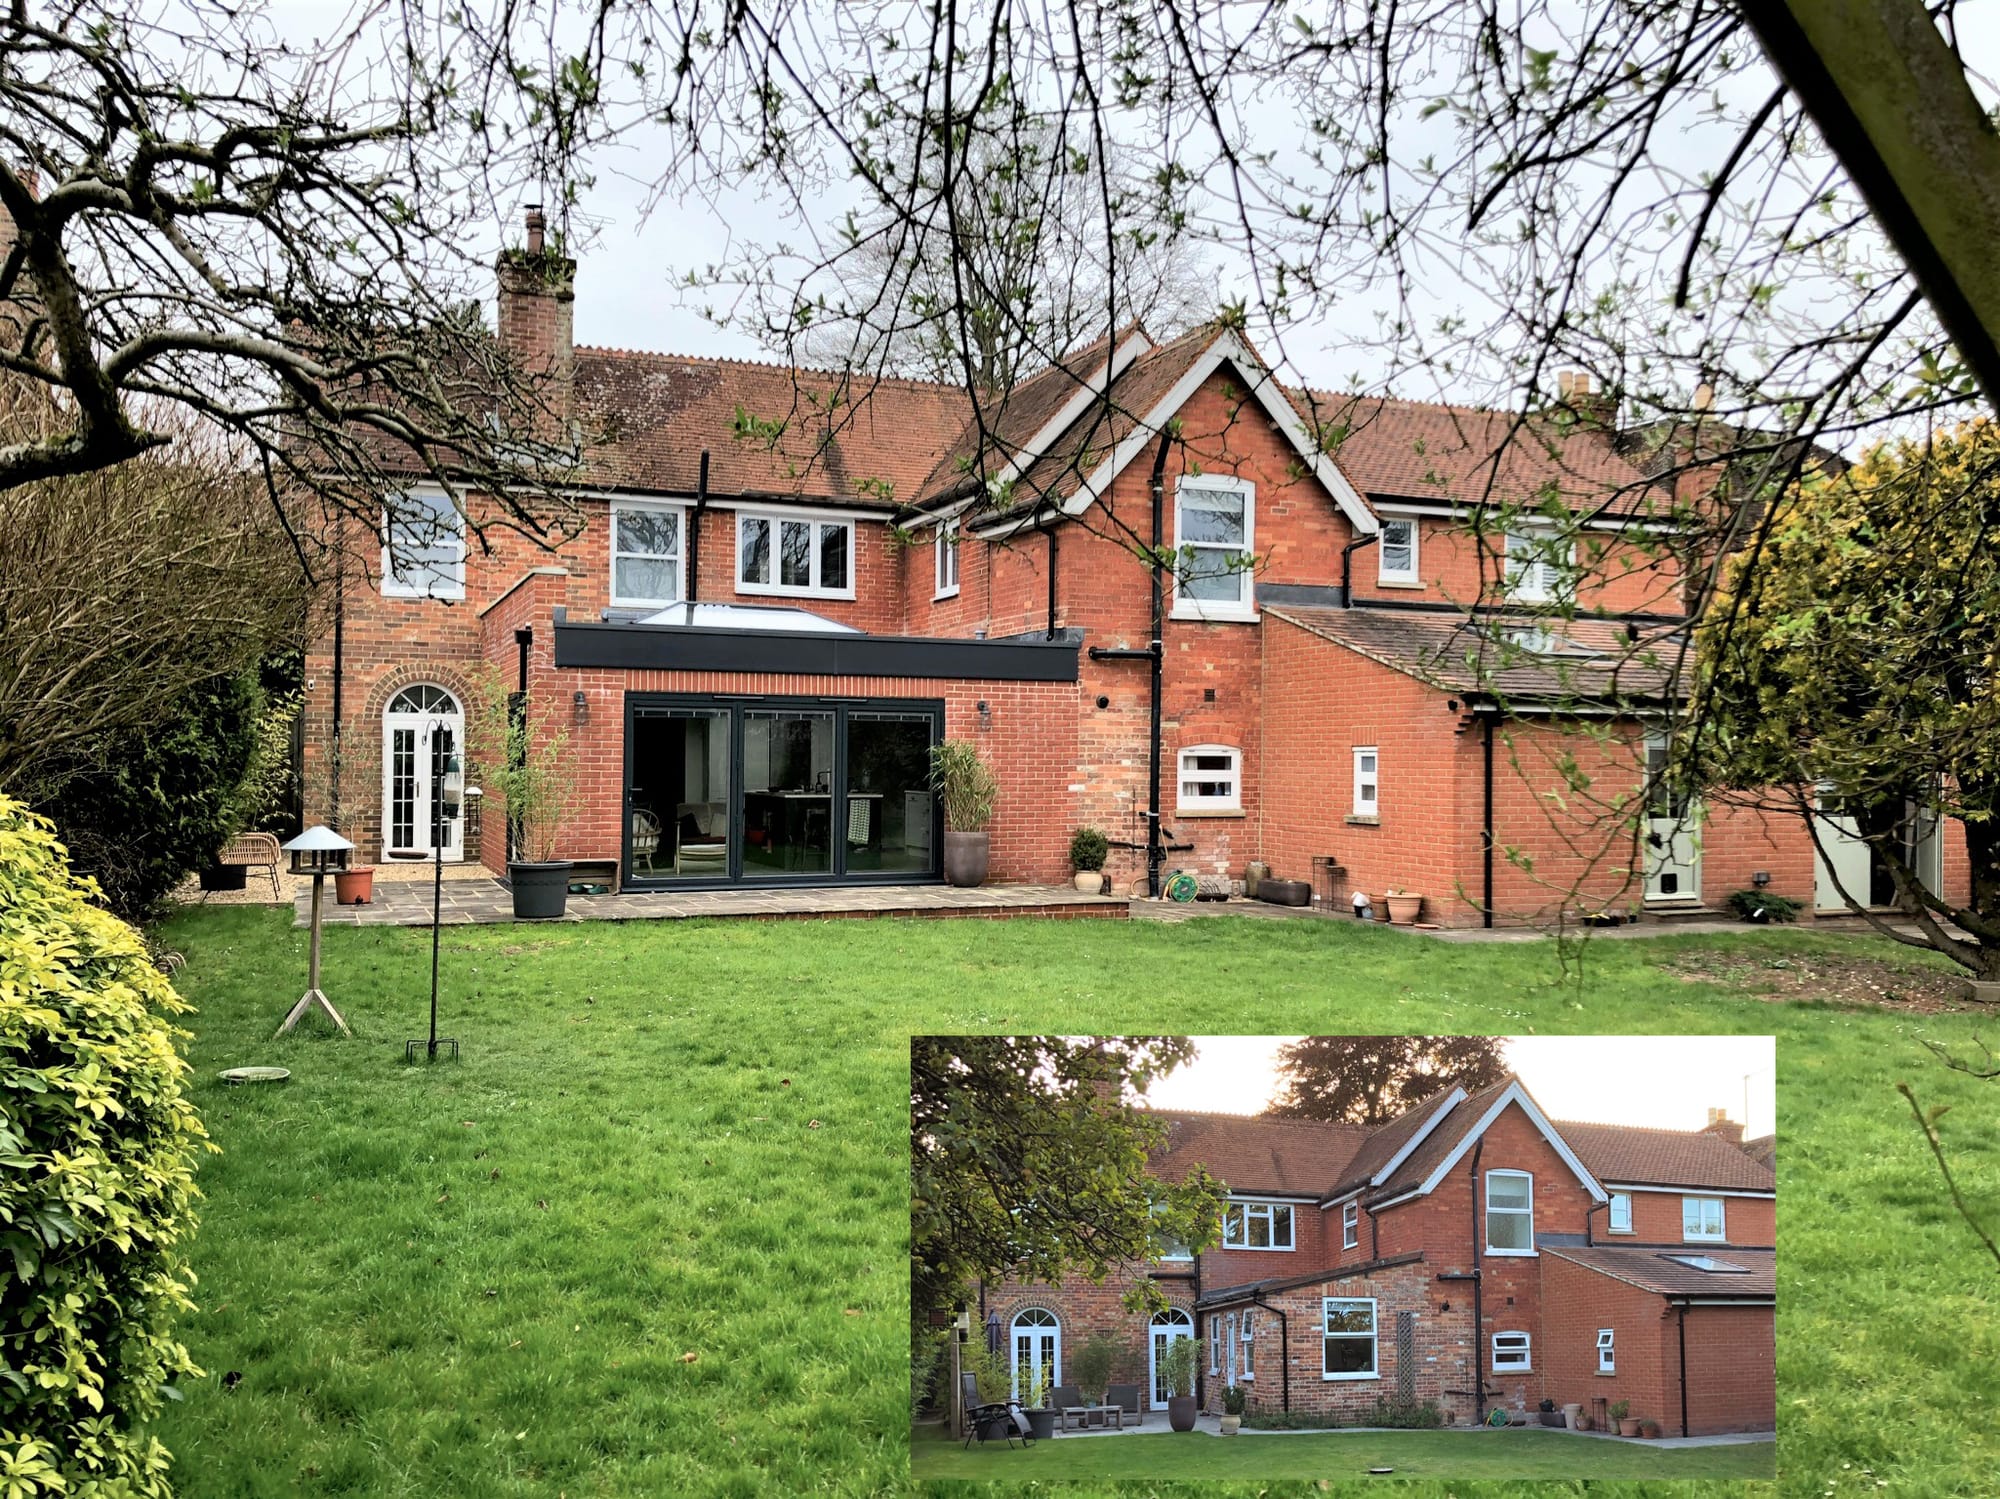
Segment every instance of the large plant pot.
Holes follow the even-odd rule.
[[[1074,886],[1079,892],[1090,894],[1102,893],[1106,877],[1099,871],[1084,870],[1076,873],[1073,880]]]
[[[372,904],[372,887],[374,871],[373,866],[359,865],[335,872],[334,879],[337,904]]]
[[[1567,1426],[1571,1429],[1577,1430],[1586,1429],[1578,1423],[1582,1415],[1582,1402],[1564,1403],[1561,1413]]]
[[[213,864],[198,871],[199,888],[206,892],[240,891],[246,889],[248,866],[240,863],[228,864]]]
[[[1419,917],[1424,897],[1419,894],[1390,894],[1385,897],[1390,922],[1394,924],[1413,925]]]
[[[989,865],[989,835],[985,832],[964,832],[946,831],[944,835],[943,856],[943,873],[947,884],[962,888],[977,887],[985,882]]]
[[[565,914],[569,879],[573,866],[571,861],[554,861],[545,863],[509,863],[508,869],[513,901],[513,914],[518,919],[558,919]]]
[[[1036,1441],[1052,1439],[1055,1434],[1056,1412],[1050,1408],[1027,1408],[1023,1411],[1029,1422],[1031,1433]]]
[[[1220,1433],[1224,1436],[1232,1436],[1237,1434],[1240,1428],[1242,1418],[1237,1415],[1226,1414],[1220,1418]]]
[[[1565,1425],[1565,1419],[1563,1413],[1559,1411],[1538,1412],[1541,1426],[1560,1428]]]
[[[1194,1396],[1170,1396],[1168,1402],[1168,1416],[1171,1429],[1177,1432],[1190,1432],[1196,1427],[1197,1405]]]
[[[1641,1420],[1637,1418],[1621,1418],[1617,1423],[1619,1435],[1626,1437],[1636,1437],[1640,1435]]]

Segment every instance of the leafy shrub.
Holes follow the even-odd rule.
[[[1097,1400],[1102,1398],[1114,1367],[1125,1349],[1106,1333],[1095,1333],[1087,1340],[1070,1365],[1070,1374],[1087,1398]]]
[[[94,904],[94,887],[70,874],[49,823],[0,796],[0,1099],[0,1274],[8,1277],[0,1306],[0,1481],[9,1499],[94,1496],[166,1499],[169,1455],[154,1437],[139,1432],[180,1377],[200,1374],[170,1329],[175,1314],[193,1309],[179,1245],[195,1226],[193,1166],[207,1136],[182,1087],[188,1068],[177,1047],[186,1035],[167,1019],[188,1009],[150,959],[138,932]]]
[[[1741,919],[1752,922],[1789,923],[1796,921],[1802,909],[1802,903],[1788,897],[1752,888],[1734,891],[1727,898],[1728,907]]]
[[[1222,1406],[1225,1414],[1237,1416],[1243,1415],[1247,1403],[1244,1390],[1241,1386],[1232,1385],[1225,1388],[1222,1395]]]
[[[1101,830],[1091,827],[1080,827],[1073,834],[1069,852],[1070,862],[1076,871],[1101,871],[1109,855],[1109,840]]]
[[[267,698],[253,725],[252,753],[235,800],[233,816],[239,830],[266,831],[287,839],[300,832],[298,813],[303,788],[292,755],[293,728],[300,710],[300,698],[294,693],[285,693]]]
[[[931,782],[943,805],[946,829],[956,832],[977,832],[983,830],[991,819],[997,794],[997,780],[975,745],[966,741],[949,740],[931,747]]]
[[[1264,1430],[1317,1430],[1350,1427],[1430,1428],[1443,1425],[1442,1411],[1434,1402],[1388,1397],[1379,1399],[1365,1411],[1353,1416],[1312,1412],[1257,1412],[1244,1416],[1244,1426]]]
[[[987,1349],[981,1340],[964,1345],[961,1357],[961,1370],[974,1374],[981,1399],[989,1403],[1000,1403],[1012,1399],[1012,1373],[1008,1361],[1001,1354]]]

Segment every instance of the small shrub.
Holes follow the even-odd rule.
[[[167,1499],[169,1453],[141,1428],[182,1377],[201,1374],[171,1330],[175,1314],[193,1310],[180,1246],[195,1225],[193,1167],[207,1136],[182,1087],[189,1068],[177,1048],[186,1035],[166,1018],[187,1011],[136,931],[98,906],[95,886],[71,874],[49,822],[0,796],[0,1098],[0,1275],[9,1276],[0,1311],[0,1485],[10,1499],[115,1495],[131,1499]]]
[[[1239,1386],[1229,1386],[1224,1389],[1222,1396],[1222,1406],[1225,1414],[1242,1417],[1247,1403],[1244,1390]]]
[[[949,740],[932,747],[931,779],[933,787],[942,801],[946,828],[954,832],[981,832],[992,818],[998,782],[972,742]]]
[[[1093,1400],[1102,1400],[1114,1366],[1125,1349],[1107,1334],[1096,1333],[1085,1343],[1071,1364],[1070,1373],[1085,1396]]]
[[[1109,855],[1109,840],[1101,830],[1091,827],[1077,828],[1073,835],[1069,853],[1070,861],[1074,869],[1080,872],[1102,870]]]
[[[1435,1402],[1396,1397],[1382,1397],[1352,1424],[1361,1426],[1407,1428],[1415,1429],[1437,1427],[1443,1424],[1441,1411]]]
[[[1629,1413],[1630,1405],[1628,1400],[1620,1400],[1609,1405],[1607,1409],[1608,1418],[1614,1423],[1625,1419]]]
[[[1244,1426],[1259,1430],[1324,1430],[1357,1427],[1429,1428],[1443,1426],[1442,1412],[1434,1402],[1407,1400],[1391,1397],[1378,1400],[1366,1410],[1353,1416],[1325,1413],[1297,1412],[1258,1412],[1245,1415]]]
[[[1752,888],[1734,891],[1727,898],[1727,905],[1742,920],[1760,923],[1790,923],[1798,920],[1803,903],[1788,897]]]

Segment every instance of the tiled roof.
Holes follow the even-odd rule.
[[[1415,1189],[1442,1163],[1476,1126],[1485,1112],[1517,1079],[1510,1075],[1487,1088],[1471,1094],[1454,1108],[1450,1114],[1370,1197],[1381,1200]]]
[[[1744,1152],[1767,1168],[1775,1172],[1775,1134],[1744,1141],[1742,1148]]]
[[[1719,1134],[1582,1122],[1561,1122],[1556,1127],[1582,1161],[1600,1181],[1769,1192],[1775,1190],[1774,1171]]]
[[[1151,1159],[1151,1169],[1165,1180],[1181,1180],[1199,1163],[1235,1191],[1318,1197],[1336,1179],[1368,1132],[1363,1126],[1265,1117],[1163,1110],[1158,1116],[1168,1122],[1168,1145]]]
[[[1446,1086],[1369,1134],[1327,1195],[1337,1195],[1364,1183],[1391,1160],[1427,1122],[1437,1116],[1458,1089]]]
[[[1628,1246],[1557,1246],[1542,1244],[1541,1251],[1647,1290],[1673,1296],[1775,1298],[1775,1251],[1693,1246],[1669,1251]],[[1707,1257],[1747,1272],[1707,1271],[1681,1263],[1671,1255]]]
[[[1590,618],[1554,620],[1486,614],[1470,617],[1460,613],[1266,604],[1265,611],[1391,668],[1446,690],[1466,694],[1496,694],[1512,701],[1658,702],[1669,691],[1682,647],[1679,635],[1657,627],[1628,640],[1625,622]],[[1544,632],[1545,643],[1526,632]]]

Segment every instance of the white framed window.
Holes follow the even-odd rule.
[[[1718,1197],[1683,1197],[1683,1241],[1724,1241],[1726,1237],[1724,1218],[1724,1200]]]
[[[1327,1380],[1363,1380],[1378,1378],[1376,1335],[1376,1301],[1372,1298],[1323,1298],[1323,1378]]]
[[[1566,588],[1574,572],[1574,547],[1563,540],[1553,527],[1543,524],[1517,522],[1506,530],[1504,538],[1504,564],[1507,595],[1511,599],[1523,602],[1545,602],[1556,599]]]
[[[739,512],[737,524],[737,593],[846,598],[855,598],[853,520]]]
[[[1613,1233],[1629,1234],[1633,1232],[1631,1195],[1624,1193],[1611,1193],[1608,1214],[1609,1231]]]
[[[1496,1255],[1530,1255],[1534,1253],[1533,1202],[1532,1174],[1524,1171],[1497,1169],[1486,1172],[1486,1252]]]
[[[1229,1203],[1225,1209],[1223,1243],[1225,1248],[1272,1250],[1292,1250],[1294,1246],[1292,1205],[1282,1203],[1242,1201]]]
[[[683,598],[683,552],[684,512],[681,506],[621,500],[610,505],[611,559],[610,603],[614,606],[666,606]]]
[[[1255,485],[1229,476],[1184,475],[1176,482],[1175,525],[1176,548],[1173,613],[1178,618],[1246,621],[1255,619],[1254,589],[1251,565],[1253,559]]]
[[[1057,1316],[1044,1308],[1027,1308],[1018,1313],[1012,1321],[1012,1373],[1014,1398],[1024,1403],[1030,1399],[1039,1376],[1044,1401],[1049,1398],[1047,1392],[1061,1382],[1061,1327]]]
[[[1163,1261],[1190,1261],[1194,1258],[1192,1252],[1186,1245],[1175,1242],[1165,1245],[1158,1258]]]
[[[955,596],[960,592],[960,518],[952,517],[938,523],[935,545],[935,587],[934,598],[940,599]]]
[[[1530,1333],[1519,1331],[1509,1331],[1492,1334],[1492,1372],[1497,1373],[1518,1373],[1531,1371],[1530,1352]]]
[[[1356,746],[1353,750],[1353,815],[1371,817],[1379,814],[1379,752],[1375,746]]]
[[[1343,1248],[1355,1248],[1358,1244],[1358,1203],[1350,1202],[1342,1207]]]
[[[1197,745],[1180,750],[1177,807],[1182,812],[1241,811],[1241,752],[1236,748],[1218,745]]]
[[[1418,523],[1414,517],[1383,518],[1377,544],[1378,562],[1378,581],[1385,583],[1419,583],[1419,556]]]
[[[1209,1375],[1217,1375],[1220,1371],[1221,1343],[1221,1318],[1212,1312],[1207,1319],[1209,1336]]]
[[[1238,1379],[1245,1381],[1254,1381],[1254,1310],[1246,1307],[1241,1314],[1238,1337],[1238,1345],[1240,1360]]]
[[[1603,1374],[1615,1373],[1614,1329],[1604,1328],[1596,1331],[1597,1372]]]
[[[443,599],[465,598],[465,517],[449,493],[433,486],[417,486],[393,496],[385,505],[382,535],[381,590],[384,596]]]

